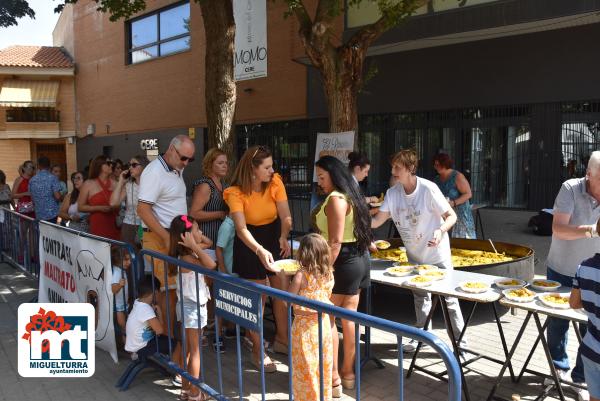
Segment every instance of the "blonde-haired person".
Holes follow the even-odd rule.
[[[453,269],[450,250],[448,232],[456,222],[456,215],[440,190],[435,183],[417,176],[416,171],[419,161],[415,150],[402,150],[393,155],[391,159],[393,177],[397,183],[387,191],[384,201],[378,213],[372,219],[372,229],[380,226],[391,217],[402,239],[407,252],[409,262],[415,264],[431,264],[449,270]],[[413,291],[417,327],[423,328],[427,317],[431,309],[431,294],[421,291]],[[463,319],[458,300],[450,297],[445,299],[448,305],[453,333],[458,338],[464,325]],[[412,339],[408,344],[403,344],[403,351],[412,353],[416,348],[417,343]]]
[[[223,220],[228,214],[228,208],[223,198],[223,192],[227,187],[224,180],[228,172],[228,158],[224,151],[217,148],[212,148],[207,151],[202,161],[202,177],[194,183],[194,189],[192,201],[190,209],[190,215],[195,218],[199,225],[200,230],[215,244],[217,239],[219,228]]]
[[[246,150],[238,164],[233,176],[231,186],[224,191],[224,198],[230,210],[230,215],[234,222],[237,234],[234,239],[233,272],[245,279],[262,284],[268,284],[279,289],[283,287],[282,279],[269,270],[273,262],[280,257],[288,257],[291,252],[288,236],[292,226],[292,220],[285,188],[281,178],[273,169],[273,159],[269,149],[262,146],[253,146]],[[275,300],[273,306],[276,324],[276,333],[273,348],[275,352],[287,353],[287,317],[286,308],[283,302]],[[258,332],[250,332],[249,336],[253,343],[253,355],[252,362],[255,367],[260,368],[260,358],[264,358],[264,367],[266,372],[276,372],[276,366],[267,355],[260,356],[260,345]]]
[[[293,305],[294,313],[294,319],[292,327],[292,358],[293,370],[292,379],[294,400],[315,401],[320,400],[319,340],[321,340],[322,348],[324,395],[324,400],[332,400],[333,347],[332,332],[328,314],[322,314],[322,339],[319,338],[319,328],[317,311],[301,305]],[[313,233],[305,236],[301,239],[300,244],[296,257],[300,265],[300,269],[293,277],[290,284],[283,271],[278,273],[281,277],[285,290],[291,293],[300,295],[315,301],[332,304],[330,300],[334,284],[333,269],[330,253],[330,248],[325,238],[318,234]]]

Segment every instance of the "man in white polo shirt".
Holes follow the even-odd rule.
[[[194,160],[195,145],[190,138],[184,135],[178,135],[171,140],[167,151],[149,164],[144,170],[140,179],[140,183],[137,212],[143,223],[144,233],[142,242],[143,248],[151,250],[167,255],[169,251],[169,227],[174,217],[187,214],[186,189],[182,174],[185,167]],[[176,294],[175,277],[165,278],[166,272],[163,261],[154,259],[154,274],[161,284],[161,291],[157,301],[162,313],[166,316],[166,293],[169,297],[169,315],[173,323],[175,314]]]

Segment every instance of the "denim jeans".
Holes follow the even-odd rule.
[[[555,367],[562,370],[569,370],[569,359],[566,351],[568,338],[569,321],[562,319],[548,317],[547,338],[549,349]],[[571,375],[573,382],[582,383],[585,381],[583,366],[580,350],[578,348],[576,359],[576,363]],[[564,287],[572,288],[572,283],[573,277],[568,276],[558,273],[547,266],[547,279],[560,282]],[[587,330],[587,326],[581,323],[580,328],[582,338]]]

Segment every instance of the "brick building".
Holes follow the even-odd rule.
[[[60,47],[12,46],[0,51],[0,168],[7,176],[7,181],[10,185],[18,175],[18,166],[27,160],[35,160],[42,155],[49,157],[52,163],[62,166],[62,180],[66,181],[69,173],[76,170],[76,147],[74,139],[76,128],[75,124],[74,65],[68,54]]]
[[[430,160],[438,151],[448,152],[471,182],[475,202],[497,207],[536,209],[550,206],[562,180],[569,176],[582,175],[588,154],[600,146],[600,77],[595,70],[600,61],[597,38],[600,33],[600,0],[435,0],[409,20],[384,34],[369,50],[367,64],[375,66],[378,71],[359,94],[359,124],[357,144],[374,161],[366,190],[377,195],[387,187],[389,176],[388,155],[401,148],[415,147],[423,160],[418,174],[431,179],[433,172]],[[97,12],[94,0],[83,0],[65,9],[55,31],[55,45],[65,47],[76,63],[78,159],[80,168],[99,152],[122,160],[142,151],[141,141],[157,139],[158,151],[164,151],[172,135],[191,132],[202,153],[205,144],[204,85],[204,39],[200,7],[193,1],[147,0],[147,9],[127,21],[110,22],[107,16]],[[238,82],[236,125],[238,151],[256,143],[272,145],[278,170],[285,176],[290,193],[305,193],[311,177],[316,133],[328,131],[327,110],[318,72],[307,63],[294,18],[283,18],[286,8],[283,2],[267,2],[268,77]],[[349,37],[361,26],[376,18],[376,11],[364,4],[358,9],[350,9],[340,17],[338,37]],[[189,181],[201,174],[198,160],[185,173]]]

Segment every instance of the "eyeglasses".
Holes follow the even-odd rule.
[[[189,161],[190,163],[194,161],[196,159],[193,157],[189,157],[181,155],[181,154],[175,146],[173,146],[174,149],[179,156],[180,160],[180,161],[185,162],[185,161]]]
[[[75,181],[83,180],[83,177],[80,176],[76,176],[72,179]]]

